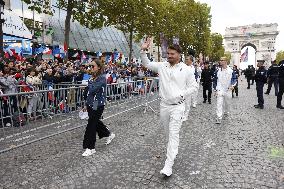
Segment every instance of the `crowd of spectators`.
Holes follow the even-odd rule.
[[[44,89],[53,89],[49,87],[58,84],[65,83],[79,84],[88,79],[89,74],[88,73],[91,68],[88,65],[88,63],[84,63],[78,60],[68,61],[65,63],[54,60],[23,61],[19,61],[11,59],[6,59],[0,58],[0,94],[11,94],[21,92],[29,92],[43,89],[38,86],[47,86]],[[151,77],[156,76],[156,74],[148,70],[140,65],[138,61],[134,63],[126,64],[106,64],[105,69],[106,78],[108,84],[119,83],[142,79],[145,77]],[[0,97],[1,104],[0,109],[2,118],[18,111],[19,101],[14,95],[10,97]],[[31,113],[35,110],[36,104],[39,99],[40,98],[35,95],[28,98],[26,114],[32,117]],[[5,119],[4,124],[9,126],[10,122]]]

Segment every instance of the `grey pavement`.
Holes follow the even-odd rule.
[[[98,140],[96,146],[97,151],[93,156],[82,158],[82,142],[84,131],[83,127],[0,154],[0,188],[93,188],[97,189],[140,188],[175,188],[179,189],[198,188],[254,188],[258,189],[267,188],[273,188],[284,189],[284,110],[276,109],[276,97],[272,95],[274,90],[269,96],[265,95],[265,106],[263,110],[256,109],[252,106],[257,103],[255,85],[247,91],[244,80],[240,84],[240,93],[238,98],[232,99],[231,114],[219,125],[215,124],[216,97],[211,104],[202,104],[202,97],[196,109],[192,109],[189,120],[184,122],[180,134],[180,143],[179,152],[173,170],[173,175],[167,179],[159,174],[165,160],[165,139],[162,128],[159,124],[159,115],[154,113],[149,109],[145,114],[143,107],[138,108],[108,119],[103,120],[117,136],[110,145],[104,146],[104,139]],[[159,110],[159,101],[151,104],[153,110]],[[73,123],[78,124],[79,121]]]

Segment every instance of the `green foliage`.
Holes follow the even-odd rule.
[[[276,61],[277,65],[281,60],[284,60],[284,51],[280,51],[278,52],[277,52],[276,57]]]
[[[229,65],[230,63],[230,61],[232,56],[230,52],[225,52],[223,56],[225,56],[228,62]]]
[[[210,45],[210,51],[209,56],[211,61],[216,62],[214,61],[219,61],[222,56],[224,56],[224,51],[225,51],[222,42],[223,44],[223,38],[221,34],[217,33],[213,33],[211,34]],[[231,59],[227,59],[228,61]]]
[[[160,46],[160,33],[163,33],[165,37],[169,39],[170,42],[173,37],[179,37],[179,42],[185,53],[191,45],[198,55],[201,51],[204,56],[212,56],[213,59],[217,59],[225,50],[219,46],[219,38],[211,35],[210,26],[211,28],[211,22],[210,7],[206,4],[197,2],[193,0],[110,0],[58,0],[58,6],[65,9],[71,8],[72,19],[80,22],[80,24],[92,29],[104,26],[114,26],[127,34],[130,49],[132,49],[132,40],[138,41],[141,40],[144,36],[149,35],[153,36],[155,44]],[[53,10],[46,4],[51,0],[21,0],[29,4],[30,9],[35,10],[40,13],[47,13],[52,14]],[[68,25],[67,23],[65,30],[68,31]]]

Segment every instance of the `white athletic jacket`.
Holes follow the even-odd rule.
[[[196,82],[193,70],[191,69],[185,64],[181,62],[173,66],[171,66],[169,62],[150,62],[147,56],[145,51],[141,51],[141,60],[143,65],[149,69],[153,70],[159,74],[159,95],[161,98],[161,102],[171,105],[179,104],[185,100],[185,98],[190,96],[190,94],[197,90],[197,82]]]

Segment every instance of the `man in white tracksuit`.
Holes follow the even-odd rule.
[[[195,109],[197,102],[198,85],[198,83],[196,83],[197,90],[187,97],[186,96],[185,107],[185,113],[184,120],[182,121],[186,121],[188,120],[188,116],[190,111],[191,104]],[[195,68],[193,64],[194,58],[192,55],[187,55],[189,56],[185,56],[185,63],[190,69],[190,70],[194,76],[196,81],[197,81],[196,72]]]
[[[195,81],[194,75],[193,75],[188,66],[181,62],[180,63],[181,48],[177,45],[170,46],[167,51],[168,55],[168,62],[150,62],[147,56],[145,51],[149,48],[151,39],[150,41],[149,37],[141,46],[141,56],[142,64],[149,69],[153,70],[159,74],[159,95],[161,99],[160,108],[160,120],[165,129],[168,142],[166,159],[164,168],[159,172],[167,176],[171,176],[172,172],[172,167],[177,154],[178,154],[179,138],[179,132],[181,127],[185,109],[185,97],[189,96],[192,92],[196,90]]]
[[[220,124],[223,117],[224,116],[228,116],[230,110],[229,105],[230,107],[231,92],[236,84],[237,83],[233,74],[233,70],[229,67],[227,65],[226,57],[222,57],[220,61],[220,67],[217,73],[217,80],[215,79],[217,82],[216,88],[214,89],[216,93],[217,97],[217,111],[216,109],[217,117],[216,124]]]

